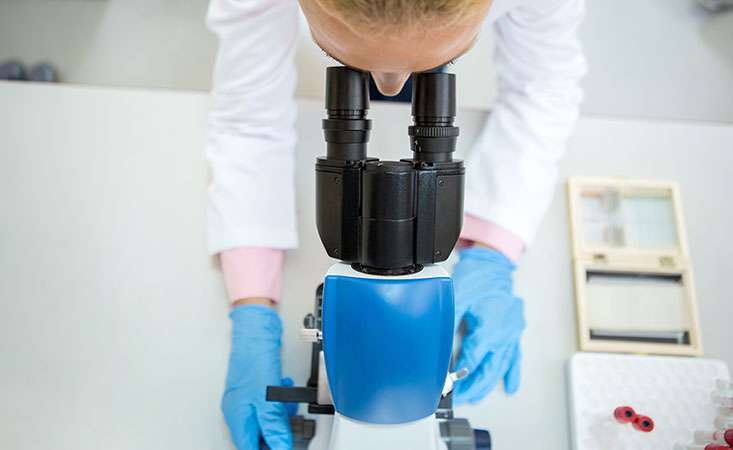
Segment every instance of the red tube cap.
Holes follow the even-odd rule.
[[[637,415],[633,422],[633,426],[636,430],[644,432],[651,432],[654,428],[654,421],[650,417],[641,415]]]
[[[724,439],[729,446],[733,447],[733,429],[727,429],[724,433]]]
[[[637,416],[633,408],[629,406],[618,406],[614,411],[614,417],[617,422],[624,424],[629,423],[633,423]]]

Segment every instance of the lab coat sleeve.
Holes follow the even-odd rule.
[[[557,164],[564,152],[566,142],[577,119],[582,95],[579,82],[586,70],[586,65],[577,36],[577,29],[584,15],[584,0],[538,0],[519,6],[500,17],[495,24],[498,96],[488,121],[467,161],[466,213],[491,222],[519,236],[526,246],[530,243],[554,194],[557,180]]]
[[[296,78],[294,54],[298,32],[298,6],[295,0],[210,0],[206,25],[219,37],[219,49],[214,70],[212,100],[209,116],[207,154],[211,170],[208,211],[209,227],[209,250],[213,253],[243,247],[285,249],[297,246],[294,185],[294,159],[296,106],[294,96]]]

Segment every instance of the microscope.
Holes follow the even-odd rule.
[[[296,450],[491,450],[489,432],[472,429],[467,420],[453,417],[450,392],[454,381],[465,375],[465,371],[449,372],[454,330],[454,297],[451,277],[438,263],[446,260],[457,242],[462,224],[465,168],[462,161],[453,159],[459,129],[455,125],[455,74],[423,73],[414,74],[412,100],[413,125],[408,128],[412,157],[398,161],[383,161],[366,154],[372,123],[367,117],[369,106],[368,73],[344,67],[328,67],[326,75],[326,118],[322,122],[327,151],[316,163],[316,213],[319,236],[328,255],[340,261],[330,268],[317,292],[315,310],[305,318],[301,337],[312,343],[311,374],[306,387],[267,387],[267,401],[307,403],[312,420],[300,416],[290,417]]]

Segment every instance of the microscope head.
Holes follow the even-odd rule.
[[[367,147],[371,130],[371,122],[367,117],[369,102],[367,73],[344,67],[329,67],[326,78],[326,102],[327,118],[323,120],[324,135],[327,145],[327,156],[318,159],[316,166],[316,213],[319,235],[329,256],[351,264],[355,269],[366,273],[399,275],[419,272],[423,266],[443,261],[448,257],[458,238],[462,224],[465,170],[462,161],[452,159],[460,129],[454,125],[456,111],[455,94],[455,75],[444,73],[420,73],[414,75],[412,105],[413,125],[408,128],[412,157],[396,161],[382,161],[368,156]]]

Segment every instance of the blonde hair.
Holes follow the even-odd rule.
[[[465,18],[479,12],[482,6],[486,4],[488,0],[315,0],[324,10],[342,19],[349,27],[359,30],[380,34],[398,29],[405,31],[414,30],[417,24],[429,23],[432,29],[448,27]]]

